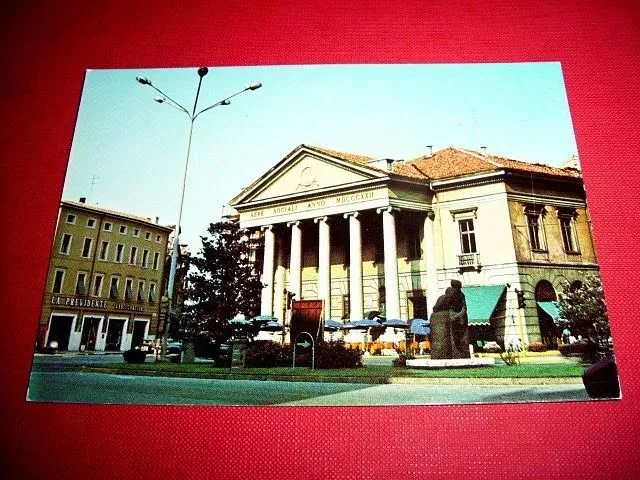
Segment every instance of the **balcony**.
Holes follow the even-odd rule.
[[[464,254],[458,254],[458,264],[460,272],[467,270],[475,270],[480,271],[481,269],[480,253],[466,253]]]

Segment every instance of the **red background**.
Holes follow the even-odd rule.
[[[150,478],[425,478],[631,478],[640,475],[637,450],[639,370],[637,349],[638,295],[638,198],[640,9],[631,2],[573,1],[486,1],[473,5],[464,1],[431,2],[384,0],[374,2],[314,1],[138,2],[129,0],[105,2],[35,1],[3,8],[0,146],[4,171],[1,182],[3,257],[0,274],[2,307],[2,386],[3,474],[28,478]],[[24,401],[49,251],[77,112],[85,68],[331,63],[512,62],[517,61],[562,61],[589,200],[615,342],[624,398],[620,401],[504,405],[346,408],[177,407],[29,404]]]

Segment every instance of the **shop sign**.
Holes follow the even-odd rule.
[[[57,305],[69,307],[81,307],[100,308],[107,309],[107,302],[104,300],[70,297],[52,296],[51,301],[51,305]]]

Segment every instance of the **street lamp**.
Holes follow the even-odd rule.
[[[179,207],[171,257],[171,263],[167,288],[168,306],[168,310],[162,339],[161,356],[161,360],[166,360],[167,341],[173,313],[173,295],[178,255],[179,257],[179,239],[188,167],[194,122],[199,115],[216,107],[230,105],[230,99],[248,90],[254,91],[263,86],[261,83],[254,83],[235,93],[197,112],[196,111],[200,90],[203,78],[208,74],[208,67],[200,67],[197,72],[199,77],[199,81],[192,111],[190,112],[179,103],[158,88],[145,76],[136,76],[136,80],[142,85],[149,86],[161,94],[153,99],[159,103],[163,103],[183,112],[189,117],[189,131],[186,150],[186,154],[180,198]]]

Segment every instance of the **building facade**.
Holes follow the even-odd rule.
[[[369,311],[380,311],[389,319],[428,318],[437,299],[453,279],[461,280],[467,300],[473,343],[494,340],[504,345],[519,338],[523,342],[542,341],[553,347],[555,340],[555,301],[564,284],[576,282],[599,272],[582,178],[579,169],[550,167],[452,147],[408,161],[370,158],[302,144],[235,197],[230,203],[238,212],[241,226],[263,233],[262,262],[262,314],[275,316],[286,323],[285,292],[293,292],[297,299],[322,299],[324,319],[361,319]]]
[[[160,299],[168,237],[172,229],[156,224],[149,219],[90,205],[80,198],[80,202],[62,200],[52,250],[49,271],[47,278],[39,327],[37,347],[45,347],[56,341],[60,350],[78,351],[91,350],[124,351],[138,345],[144,340],[153,339],[158,328]]]

